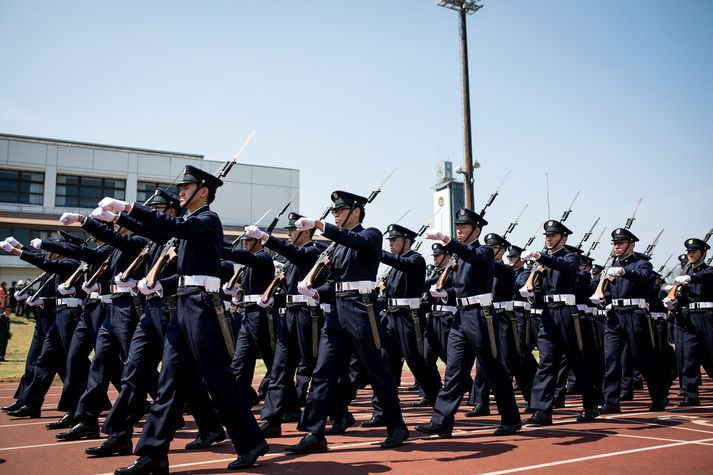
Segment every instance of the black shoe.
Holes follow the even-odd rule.
[[[360,426],[364,428],[381,427],[386,427],[386,422],[381,418],[376,417],[372,417],[371,419],[364,421],[361,422]]]
[[[131,440],[123,440],[113,437],[108,437],[100,446],[87,448],[85,450],[85,454],[95,457],[105,457],[117,455],[119,456],[130,455],[133,448]]]
[[[595,420],[598,416],[600,412],[595,408],[590,409],[585,409],[577,416],[576,421],[579,422],[591,422]]]
[[[192,441],[186,444],[185,447],[186,450],[193,450],[204,449],[209,447],[215,443],[218,443],[225,440],[225,433],[222,428],[218,431],[210,432],[204,436],[199,435]]]
[[[327,452],[327,440],[322,436],[320,436],[309,433],[301,439],[299,443],[295,445],[285,447],[284,450],[286,454],[301,454],[322,453]]]
[[[264,440],[258,446],[247,452],[238,456],[238,458],[227,466],[227,470],[238,470],[251,467],[254,465],[258,458],[266,454],[269,450],[269,445]]]
[[[169,474],[168,460],[165,458],[158,460],[146,455],[139,457],[131,466],[116,469],[114,473],[116,475],[155,474]]]
[[[265,420],[260,423],[259,427],[262,433],[264,438],[277,438],[282,436],[281,425],[273,423],[268,420]]]
[[[345,416],[343,416],[336,421],[334,423],[330,428],[326,429],[325,434],[328,435],[340,435],[346,433],[347,429],[353,426],[356,422],[352,414],[348,412]]]
[[[16,401],[6,406],[3,406],[1,409],[6,412],[10,411],[14,411],[19,409],[24,405],[18,400],[16,400]]]
[[[684,399],[680,401],[676,404],[678,407],[687,407],[700,406],[701,404],[699,398],[695,397],[684,397]]]
[[[415,382],[414,384],[405,388],[406,390],[411,391],[415,391],[420,389],[420,386],[418,382]]]
[[[486,416],[490,415],[490,409],[489,404],[481,403],[477,403],[473,408],[465,413],[465,417],[475,417]]]
[[[619,401],[633,401],[634,399],[633,393],[629,392],[622,392],[619,399],[621,400]]]
[[[402,445],[409,437],[409,430],[405,427],[395,427],[388,430],[388,434],[386,439],[380,443],[380,447],[385,449],[398,447]]]
[[[297,411],[292,411],[284,413],[282,418],[282,422],[285,423],[294,423],[299,421],[301,416],[301,412],[299,410]]]
[[[22,405],[19,409],[15,410],[10,410],[7,412],[9,416],[16,417],[20,417],[39,418],[41,413],[41,409],[37,408],[38,409],[31,408],[26,405]]]
[[[533,414],[537,411],[533,409],[528,405],[524,410],[523,412],[527,414]]]
[[[53,430],[71,428],[73,425],[73,419],[71,413],[67,413],[57,421],[46,424],[46,428],[49,430]]]
[[[557,409],[558,408],[565,408],[565,399],[559,399],[554,401],[553,408]]]
[[[531,426],[535,426],[535,427],[552,425],[552,416],[542,411],[539,410],[534,413],[534,415],[524,421],[525,424]]]
[[[513,425],[502,425],[498,426],[496,430],[494,431],[493,435],[498,436],[505,436],[514,434],[522,428],[522,423],[518,423]]]
[[[599,414],[619,414],[623,411],[621,411],[621,407],[618,405],[613,405],[605,404],[599,408]]]
[[[428,435],[436,435],[440,438],[451,438],[453,434],[449,431],[446,431],[442,429],[434,427],[431,423],[427,424],[419,424],[415,426],[415,430]]]
[[[660,412],[665,410],[666,408],[666,404],[664,403],[652,403],[648,408],[648,412]]]
[[[432,407],[433,405],[430,400],[426,397],[424,397],[419,400],[418,401],[411,404],[410,407]]]
[[[67,441],[85,439],[94,439],[100,437],[98,424],[88,424],[84,422],[80,422],[73,427],[67,432],[58,433],[55,437],[58,439]]]

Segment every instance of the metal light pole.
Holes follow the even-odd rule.
[[[474,209],[474,196],[473,187],[474,183],[473,172],[474,168],[473,163],[473,151],[471,121],[469,85],[468,55],[467,42],[466,15],[474,13],[483,6],[478,4],[479,0],[439,0],[437,5],[454,10],[459,12],[460,38],[461,70],[463,114],[464,144],[464,169],[462,172],[465,176],[465,206],[470,209]]]

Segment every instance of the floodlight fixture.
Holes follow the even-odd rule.
[[[439,6],[468,14],[473,14],[483,6],[479,4],[479,0],[440,0],[436,3]]]

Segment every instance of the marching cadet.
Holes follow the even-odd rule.
[[[648,384],[648,388],[652,403],[649,408],[650,412],[665,410],[669,386],[664,373],[657,368],[653,345],[653,334],[652,323],[646,312],[647,308],[646,298],[655,279],[651,263],[634,253],[635,243],[640,240],[630,231],[624,228],[617,228],[612,233],[614,262],[606,271],[606,300],[611,302],[605,329],[605,355],[606,367],[603,390],[604,404],[600,411],[607,414],[620,412],[619,390],[621,379],[621,360],[625,340],[633,357],[634,366],[641,370]],[[598,290],[591,297],[592,302],[598,305],[604,303]]]
[[[266,367],[266,374],[269,378],[272,367],[276,342],[275,323],[271,302],[263,302],[260,298],[272,281],[275,274],[275,268],[271,255],[264,250],[262,241],[246,235],[241,239],[242,249],[223,248],[223,258],[241,265],[238,286],[232,289],[225,285],[223,291],[233,296],[233,302],[243,311],[243,318],[237,338],[235,354],[231,365],[245,400],[253,406],[259,403],[259,396],[252,387],[252,383],[257,357],[261,356]],[[296,391],[292,395],[289,410],[299,410]]]
[[[577,417],[578,422],[593,421],[597,415],[594,388],[588,364],[584,355],[578,315],[570,308],[575,305],[576,275],[579,264],[579,258],[577,254],[569,252],[564,248],[571,231],[559,221],[551,220],[544,223],[546,252],[524,250],[520,258],[537,261],[537,267],[533,269],[526,285],[520,289],[521,296],[535,300],[542,308],[537,344],[539,350],[540,360],[533,384],[530,407],[536,412],[524,423],[535,426],[551,425],[555,389],[559,368],[564,354],[578,381],[582,392],[583,410]]]
[[[469,374],[476,357],[480,362],[482,371],[495,396],[502,422],[493,435],[512,435],[521,428],[521,422],[511,382],[511,377],[498,352],[497,335],[500,329],[493,322],[492,296],[494,265],[494,250],[490,247],[481,245],[478,240],[482,227],[488,223],[477,213],[468,209],[461,209],[455,214],[456,240],[439,231],[429,230],[426,235],[428,239],[442,241],[446,250],[457,256],[455,275],[453,288],[445,290],[435,283],[429,290],[434,297],[445,299],[454,295],[459,309],[449,335],[448,346],[448,359],[443,386],[438,395],[430,423],[417,425],[416,430],[428,434],[436,434],[440,437],[450,438],[453,430],[454,417],[464,393],[468,390]]]
[[[131,289],[135,287],[135,282],[122,282],[118,277],[148,242],[146,238],[130,233],[128,229],[122,228],[117,232],[100,221],[75,213],[64,213],[59,220],[66,225],[80,222],[83,229],[101,241],[109,244],[117,250],[111,255],[107,271],[115,279],[110,288],[111,298],[108,315],[105,319],[97,335],[94,356],[91,363],[85,390],[80,398],[73,416],[74,426],[68,431],[57,434],[56,438],[63,440],[76,440],[84,438],[99,438],[98,418],[104,408],[104,404],[111,375],[118,371],[120,375],[123,366],[119,362],[126,361],[131,339],[134,333],[141,312],[131,294]]]
[[[162,367],[159,379],[158,397],[151,408],[135,451],[139,458],[133,465],[115,470],[116,475],[129,474],[168,473],[167,453],[175,432],[175,423],[180,417],[189,387],[196,367],[206,386],[239,455],[237,459],[228,465],[229,470],[251,467],[269,448],[244,398],[230,368],[234,339],[224,318],[222,302],[219,295],[223,241],[222,225],[217,214],[209,209],[209,203],[214,201],[217,188],[222,185],[222,180],[198,168],[188,165],[179,184],[181,206],[189,212],[186,218],[173,218],[143,206],[109,198],[102,199],[99,206],[107,211],[122,212],[154,229],[179,239],[177,265],[179,277],[175,316],[166,328]]]
[[[327,238],[333,241],[326,283],[315,288],[310,287],[311,282],[307,278],[298,284],[298,292],[322,303],[335,301],[336,310],[326,315],[319,346],[317,362],[313,375],[311,389],[297,429],[308,433],[297,445],[285,447],[285,452],[292,454],[303,454],[327,451],[325,425],[329,410],[330,392],[349,364],[351,350],[355,351],[368,376],[369,381],[382,408],[388,434],[386,439],[379,445],[383,448],[391,448],[399,446],[408,439],[409,433],[403,421],[396,388],[382,358],[380,351],[381,334],[373,308],[376,280],[382,245],[382,234],[377,228],[363,228],[362,223],[365,216],[364,208],[369,199],[348,192],[336,191],[330,195],[333,202],[332,213],[335,220],[335,225],[308,218],[300,218],[295,224],[298,231],[316,228]]]
[[[455,297],[450,296],[445,304],[439,299],[433,298],[428,290],[432,285],[436,284],[447,265],[451,255],[441,243],[432,243],[432,255],[434,262],[434,266],[430,274],[426,274],[424,298],[430,308],[426,322],[426,329],[424,337],[424,352],[427,363],[432,366],[436,366],[438,357],[447,364],[447,347],[448,335],[452,326],[454,316],[457,311]],[[453,277],[451,273],[444,283],[444,288],[451,288],[453,284]],[[424,402],[417,407],[431,406],[433,402]]]
[[[82,289],[87,296],[80,319],[75,328],[67,355],[66,366],[66,376],[63,382],[62,393],[58,405],[58,409],[66,413],[58,420],[45,426],[51,430],[69,428],[73,426],[73,416],[80,398],[86,388],[90,365],[89,356],[94,349],[98,332],[107,314],[109,296],[108,292],[109,284],[109,278],[102,276],[91,289],[82,284]],[[69,257],[86,263],[86,269],[89,275],[93,275],[114,250],[112,246],[99,241],[96,248],[89,248],[83,240],[63,231],[59,231],[65,238],[65,242],[60,241],[35,239],[30,243],[33,247]],[[106,294],[102,300],[96,291],[103,285]],[[118,383],[118,374],[113,374],[113,380]],[[108,404],[108,397],[103,403]]]
[[[437,367],[426,362],[424,355],[423,330],[425,323],[424,315],[420,311],[426,268],[425,260],[421,254],[411,249],[417,233],[397,224],[392,224],[387,227],[386,238],[389,242],[390,252],[382,251],[381,262],[393,268],[386,283],[387,313],[391,325],[394,330],[399,349],[419,386],[429,401],[434,402],[442,385]]]
[[[80,291],[74,296],[70,295],[71,290],[60,287],[80,265],[79,261],[51,253],[47,256],[31,251],[15,240],[8,240],[1,243],[2,249],[17,256],[22,260],[36,266],[49,274],[55,274],[54,280],[47,280],[47,285],[52,285],[60,295],[55,301],[55,313],[54,320],[47,331],[40,354],[35,364],[33,378],[18,399],[22,401],[22,406],[15,410],[8,411],[9,416],[39,418],[46,393],[49,389],[56,373],[64,380],[66,373],[66,360],[73,333],[81,312],[82,298],[84,294]],[[34,301],[27,304],[33,305]]]
[[[698,386],[701,378],[700,366],[707,363],[706,358],[713,356],[713,268],[705,263],[706,258],[710,245],[702,239],[690,238],[684,244],[687,251],[687,265],[682,274],[675,278],[676,285],[663,301],[667,308],[672,309],[678,307],[683,315],[683,324],[678,327],[683,343],[683,348],[676,347],[676,353],[681,352],[682,367],[679,375],[682,385],[683,399],[676,404],[683,407],[700,405]]]
[[[295,223],[302,215],[290,211],[286,228],[288,235],[288,241],[280,240],[252,225],[247,227],[245,232],[248,237],[256,240],[266,247],[287,258],[289,262],[282,270],[280,275],[285,289],[285,315],[278,326],[277,340],[268,389],[261,415],[262,422],[259,426],[265,437],[281,437],[281,425],[285,414],[299,406],[294,379],[298,361],[303,361],[310,376],[316,362],[318,343],[318,333],[321,328],[322,315],[316,301],[297,292],[297,286],[317,260],[322,250],[312,239],[315,230],[296,231]],[[271,295],[265,303],[264,294],[258,299],[261,304],[270,303]],[[350,425],[354,423],[353,416]]]

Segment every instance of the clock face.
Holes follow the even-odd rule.
[[[438,205],[439,207],[443,207],[445,203],[445,201],[443,197],[442,196],[438,198]]]

